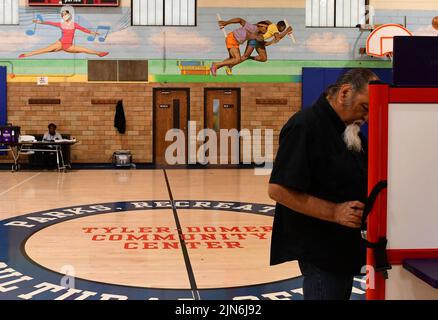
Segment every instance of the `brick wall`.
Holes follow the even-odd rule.
[[[71,134],[80,142],[72,147],[71,162],[89,163],[93,162],[110,163],[113,151],[121,149],[127,149],[132,151],[135,163],[152,163],[152,88],[165,87],[190,87],[190,104],[191,120],[197,121],[197,130],[204,127],[204,88],[225,87],[233,88],[237,87],[241,88],[241,128],[252,130],[256,128],[264,129],[269,128],[274,129],[274,153],[277,148],[279,131],[288,118],[301,107],[301,83],[238,83],[234,84],[214,83],[178,83],[172,84],[146,83],[52,83],[47,86],[38,86],[33,83],[8,83],[8,122],[21,126],[22,134],[45,133],[49,122],[57,123],[59,132]],[[126,135],[119,134],[113,126],[115,110],[115,105],[92,104],[91,99],[123,99],[127,126]],[[61,98],[61,105],[28,105],[28,98]],[[266,99],[279,98],[287,99],[287,105],[256,105],[256,98]],[[0,156],[4,163],[6,156]]]

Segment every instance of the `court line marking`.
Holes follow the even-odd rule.
[[[8,189],[0,193],[0,196],[2,196],[12,190],[27,182],[37,176],[41,174],[43,172],[40,172],[24,180],[19,183],[14,185]]]
[[[195,300],[201,300],[200,297],[195,278],[193,270],[188,253],[188,251],[184,240],[181,226],[177,212],[173,196],[171,190],[170,185],[167,174],[165,169],[162,170],[164,174],[168,192],[169,194],[170,200],[175,221],[177,227],[178,235],[186,267],[189,280],[193,298]]]

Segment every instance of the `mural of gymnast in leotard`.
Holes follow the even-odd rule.
[[[62,32],[62,35],[60,39],[48,47],[22,54],[20,54],[19,58],[24,58],[32,56],[51,52],[55,52],[64,51],[70,53],[82,53],[96,55],[100,57],[108,56],[108,52],[101,52],[82,47],[74,44],[73,45],[75,32],[77,30],[96,36],[101,34],[91,31],[85,28],[74,22],[73,16],[70,11],[63,8],[61,11],[62,22],[53,22],[40,20],[38,19],[32,21],[37,24],[42,24],[49,25],[60,28]]]

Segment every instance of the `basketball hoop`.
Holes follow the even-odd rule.
[[[378,27],[368,36],[366,44],[366,51],[367,55],[375,57],[392,57],[393,49],[393,38],[396,36],[412,36],[412,34],[409,30],[402,26],[398,24],[385,24]]]

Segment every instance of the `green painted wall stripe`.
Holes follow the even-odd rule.
[[[0,65],[8,66],[8,72],[12,73],[25,75],[26,74],[37,74],[41,75],[60,74],[70,75],[71,74],[78,74],[87,75],[87,60],[79,60],[71,59],[67,60],[61,59],[55,59],[51,60],[45,59],[16,59],[7,61],[13,64],[13,72],[11,69],[9,63],[5,63],[4,60],[0,61]]]
[[[149,74],[154,78],[156,82],[265,82],[301,82],[302,67],[334,67],[338,68],[347,67],[391,68],[391,62],[380,60],[348,61],[308,61],[302,60],[298,61],[288,60],[269,61],[265,63],[260,63],[253,61],[247,61],[233,68],[233,76],[226,76],[223,69],[219,70],[216,78],[209,75],[181,75],[180,70],[177,64],[178,60],[149,60]],[[8,72],[23,75],[29,74],[36,75],[87,75],[87,70],[88,60],[63,59],[13,59],[0,61],[0,65],[8,66]],[[203,62],[206,67],[210,66],[212,61],[207,60]],[[14,66],[12,71],[11,64]]]
[[[277,82],[290,83],[294,83],[301,82],[301,75],[265,75],[261,76],[259,75],[234,75],[230,76],[224,75],[219,75],[215,77],[208,75],[203,76],[199,75],[154,75],[154,82],[169,83],[179,83],[197,82],[195,83],[204,82],[210,82],[208,83],[217,82],[223,83],[226,82],[230,83],[241,82],[259,82],[263,83],[270,82],[274,83]]]
[[[252,61],[247,61],[233,68],[235,74],[242,75],[295,75],[302,75],[302,67],[334,67],[338,68],[347,67],[351,68],[356,67],[381,68],[391,68],[392,66],[391,61],[375,60],[353,61],[309,61],[301,60],[297,61],[291,60],[281,60],[276,61],[270,61],[263,63]],[[149,74],[162,75],[180,74],[180,70],[177,66],[177,60],[149,60]],[[205,66],[210,66],[213,61],[207,60],[203,61]],[[223,70],[219,70],[218,74],[225,73]]]

